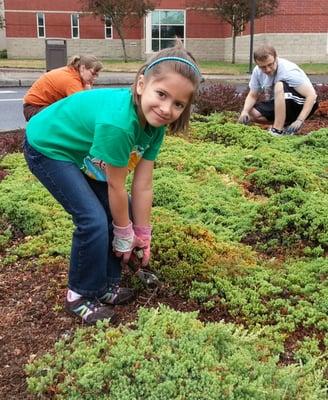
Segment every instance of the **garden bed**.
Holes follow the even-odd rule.
[[[4,399],[22,399],[27,400],[36,398],[27,392],[26,379],[24,365],[51,350],[59,338],[69,338],[73,335],[80,323],[66,314],[62,308],[66,289],[67,269],[67,262],[61,258],[54,257],[49,265],[39,265],[35,255],[35,263],[32,257],[17,257],[10,263],[0,266],[0,308],[2,312],[0,324],[0,345],[2,349],[0,356],[1,369],[0,374],[0,397]],[[157,293],[141,290],[136,301],[130,305],[117,307],[119,322],[125,324],[135,321],[138,309],[143,306],[149,308],[164,304],[178,311],[200,311],[199,319],[206,322],[225,321],[252,327],[246,317],[248,313],[238,313],[226,304],[218,302],[215,307],[209,306],[209,302],[217,301],[218,294],[202,305],[197,299],[198,288],[194,288],[195,298],[187,298],[172,290],[172,284],[167,284]],[[309,338],[315,338],[319,344],[319,351],[325,351],[323,330],[317,330],[312,326],[298,325],[286,337],[283,350],[280,354],[280,365],[287,365],[295,362],[295,349],[297,342]],[[1,133],[0,142],[1,156],[21,149],[24,131]],[[10,221],[2,221],[1,232],[10,229],[12,235],[7,245],[8,248],[16,248],[30,238]],[[317,115],[305,122],[301,135],[327,127],[327,117]],[[276,253],[262,253],[263,258],[277,257],[277,266],[287,256],[276,249]],[[0,170],[0,180],[10,173],[5,167]],[[281,298],[289,299],[293,295],[287,291],[281,294]],[[205,234],[201,237],[189,232],[191,238],[206,240]],[[0,258],[7,256],[6,247],[0,251]],[[263,193],[258,192],[255,197],[257,201]],[[154,199],[162,206],[163,199]],[[253,246],[252,239],[250,235],[247,239]],[[55,392],[51,392],[47,398],[52,398]],[[263,304],[270,299],[262,298]],[[155,243],[155,249],[161,246]],[[250,264],[253,256],[249,256]],[[167,160],[167,166],[172,160]],[[230,187],[233,183],[229,180]]]

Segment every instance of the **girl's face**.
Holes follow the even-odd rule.
[[[147,78],[143,75],[140,76],[137,82],[136,92],[140,95],[141,113],[140,117],[143,125],[147,123],[152,126],[157,127],[170,124],[178,119],[186,107],[189,103],[194,90],[194,87],[191,81],[176,72],[168,71],[158,76],[152,76]]]
[[[95,80],[98,76],[98,72],[95,72],[93,68],[88,69],[84,66],[86,65],[81,65],[79,68],[80,75],[82,80],[85,85],[93,85],[93,84]]]

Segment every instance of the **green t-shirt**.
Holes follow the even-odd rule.
[[[127,88],[121,88],[107,89],[95,89],[79,92],[54,103],[31,118],[27,126],[26,133],[29,144],[38,151],[51,159],[75,162],[83,170],[85,158],[92,160],[96,159],[117,167],[130,166],[132,154],[133,166],[129,169],[132,169],[141,157],[148,160],[155,160],[163,140],[165,127],[156,128],[148,125],[144,129],[141,125],[133,100],[131,89]]]

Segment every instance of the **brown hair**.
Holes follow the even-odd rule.
[[[277,53],[274,47],[268,44],[263,44],[265,45],[262,45],[254,51],[254,61],[261,61],[259,62],[265,61],[267,57],[271,55],[272,56],[276,59],[277,55]]]
[[[92,69],[97,73],[103,68],[103,64],[99,61],[98,61],[96,57],[92,55],[73,55],[66,66],[70,66],[74,68],[78,71],[80,66],[84,65],[86,69]]]
[[[164,49],[160,51],[139,69],[132,87],[134,101],[139,110],[140,107],[140,97],[137,93],[136,89],[138,80],[140,76],[145,74],[147,79],[153,76],[158,76],[164,73],[168,69],[181,75],[191,81],[194,86],[194,91],[188,104],[178,119],[169,125],[171,132],[183,131],[188,128],[191,111],[191,106],[195,98],[200,83],[202,78],[195,60],[191,53],[185,50],[182,44],[178,42],[176,46],[170,48]],[[164,60],[154,64],[148,69],[151,64],[163,57],[178,57],[186,60],[186,63],[174,60]]]

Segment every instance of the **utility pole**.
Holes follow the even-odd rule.
[[[250,12],[251,10],[250,17],[250,46],[249,65],[249,71],[247,72],[251,73],[252,72],[253,64],[253,50],[254,30],[254,23],[256,11],[256,0],[250,0]]]

